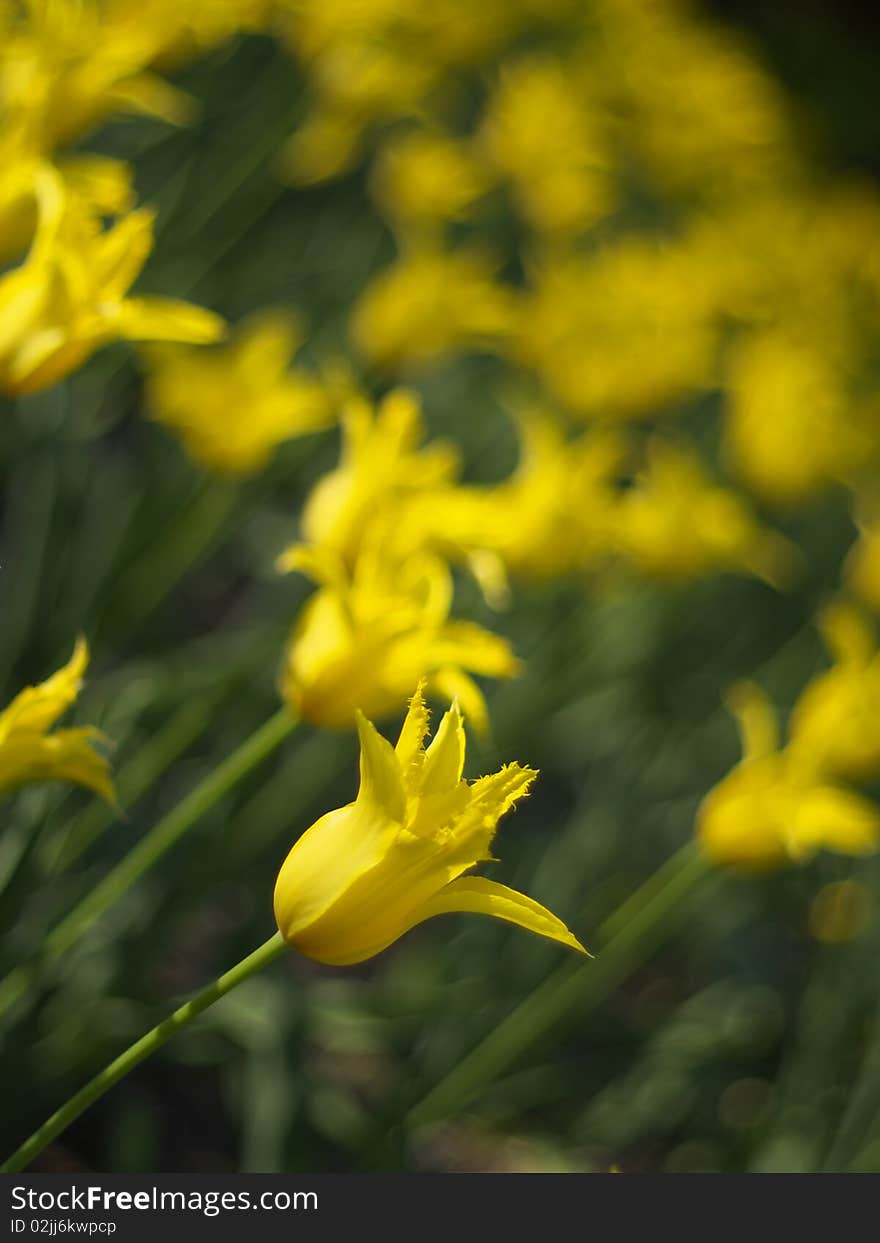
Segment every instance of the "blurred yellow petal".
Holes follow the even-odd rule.
[[[122,337],[131,340],[187,342],[193,344],[210,344],[221,339],[225,335],[226,325],[222,318],[214,313],[184,301],[160,297],[127,298],[119,307],[114,320],[116,329]]]
[[[769,754],[779,746],[779,727],[775,709],[763,691],[754,683],[743,681],[730,688],[725,696],[725,704],[737,721],[740,733],[743,758],[756,759]]]

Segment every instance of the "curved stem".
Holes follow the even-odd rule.
[[[279,956],[287,948],[280,933],[276,934],[227,972],[216,979],[141,1038],[107,1066],[59,1109],[12,1154],[0,1169],[0,1173],[13,1173],[22,1169],[89,1107],[121,1079],[166,1042],[175,1033],[188,1025],[199,1015],[234,988]]]
[[[685,899],[710,870],[710,864],[692,843],[688,843],[607,919],[598,931],[597,942],[605,947],[589,962],[568,962],[551,974],[440,1081],[406,1116],[406,1126],[415,1127],[442,1120],[469,1102],[481,1087],[499,1076],[529,1047],[549,1031],[557,1027],[568,1012],[576,1010],[580,1017],[600,1002],[655,950],[683,913]]]
[[[239,781],[276,749],[298,724],[298,718],[286,707],[282,707],[187,796],[159,821],[95,888],[46,936],[35,959],[16,968],[0,982],[0,1015],[15,1002],[41,972],[68,951],[104,912],[124,895],[131,886],[163,857],[168,850]]]

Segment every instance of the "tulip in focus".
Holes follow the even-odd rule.
[[[0,790],[8,791],[30,782],[50,780],[66,780],[85,786],[111,803],[115,803],[115,796],[107,762],[90,744],[102,737],[98,730],[88,727],[64,729],[49,733],[52,726],[76,699],[88,661],[88,649],[85,640],[80,638],[68,663],[45,682],[22,690],[0,715]]]
[[[486,913],[585,953],[579,941],[560,920],[534,900],[493,880],[463,875],[480,862],[491,859],[490,848],[499,819],[524,796],[537,773],[516,763],[470,783],[462,779],[465,751],[463,721],[456,703],[445,715],[430,746],[424,746],[430,722],[420,687],[412,699],[396,747],[392,747],[360,712],[356,715],[361,747],[359,794],[354,802],[321,817],[294,845],[279,872],[274,895],[275,918],[286,943],[312,959],[334,966],[352,965],[378,954],[414,926],[435,915],[455,912]]]
[[[740,684],[731,694],[729,704],[739,723],[743,745],[743,759],[704,799],[697,814],[696,832],[701,848],[712,861],[760,871],[807,859],[821,848],[855,856],[874,852],[880,839],[880,811],[868,800],[816,774],[793,749],[779,749],[778,725],[773,707],[756,686]]]

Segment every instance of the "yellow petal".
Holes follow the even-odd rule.
[[[44,734],[76,699],[89,658],[88,644],[81,635],[77,640],[71,657],[67,664],[41,684],[27,688],[20,692],[0,715],[0,739],[4,739],[15,733]]]
[[[421,908],[416,923],[437,915],[456,912],[485,914],[517,925],[538,935],[546,937],[588,955],[587,951],[565,924],[539,903],[517,891],[503,885],[481,877],[462,877],[449,884]]]
[[[114,215],[130,209],[133,201],[133,174],[129,164],[109,157],[91,154],[78,154],[59,161],[58,167],[68,185],[90,205],[96,207],[103,213]]]
[[[282,309],[271,309],[251,316],[240,328],[236,345],[238,363],[244,372],[254,377],[255,382],[265,385],[267,377],[275,377],[283,374],[302,340],[302,326],[297,315]]]
[[[406,800],[399,760],[392,746],[376,729],[360,710],[356,710],[355,717],[361,746],[360,767],[360,785],[358,800],[372,802],[383,808],[389,818],[402,823],[406,813]]]
[[[194,344],[210,344],[222,338],[226,330],[225,322],[215,313],[181,300],[159,297],[127,298],[119,305],[113,322],[118,334],[129,340],[179,341]]]
[[[466,743],[462,718],[456,701],[446,713],[426,753],[422,772],[421,791],[423,796],[439,794],[456,786],[461,779],[464,764]]]
[[[94,266],[90,274],[96,287],[100,289],[102,298],[112,301],[122,298],[139,274],[152,248],[155,212],[148,208],[142,208],[128,214],[102,235],[96,250]]]
[[[824,608],[819,617],[819,626],[825,643],[837,663],[853,666],[867,666],[875,653],[876,649],[872,628],[862,613],[856,608],[842,601],[835,601]]]
[[[80,728],[59,731],[50,735],[30,734],[15,735],[0,744],[0,789],[8,791],[28,782],[51,780],[67,780],[89,788],[115,806],[116,799],[107,761],[92,748],[92,742],[101,737],[94,729]]]
[[[428,682],[433,691],[448,701],[458,700],[469,723],[479,734],[486,736],[489,731],[489,719],[485,698],[473,678],[459,668],[449,667],[438,670],[430,675]]]
[[[756,759],[768,755],[777,748],[779,740],[778,720],[774,708],[762,690],[755,683],[741,682],[731,688],[725,697],[725,704],[736,719],[740,733],[744,759]]]
[[[795,858],[808,855],[821,848],[852,855],[862,855],[874,852],[880,842],[880,810],[869,800],[846,790],[830,786],[820,786],[807,792],[793,820],[787,845]]]
[[[143,72],[136,76],[117,84],[107,92],[107,98],[116,108],[125,108],[151,116],[169,123],[183,125],[193,120],[198,111],[198,104],[191,96],[175,88],[158,76]]]
[[[422,679],[409,702],[408,708],[395,749],[400,766],[404,776],[404,783],[409,791],[414,784],[413,780],[416,770],[420,770],[424,759],[423,743],[430,727],[430,713],[425,703],[423,691],[426,680]]]

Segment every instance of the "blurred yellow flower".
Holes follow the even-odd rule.
[[[356,715],[361,748],[359,793],[354,802],[324,815],[296,841],[280,870],[274,893],[275,920],[287,943],[309,957],[337,967],[356,963],[376,955],[417,924],[439,913],[466,912],[492,915],[586,954],[580,942],[556,916],[532,899],[499,883],[463,874],[491,856],[490,848],[500,817],[525,796],[536,773],[515,763],[470,783],[462,778],[465,755],[464,725],[456,703],[445,715],[431,744],[424,749],[430,723],[420,688],[412,698],[396,747],[392,747],[360,712]]]
[[[707,475],[696,452],[687,446],[654,439],[649,445],[646,469],[637,476],[633,487],[623,494],[616,511],[614,539],[620,551],[643,573],[675,579],[686,579],[713,571],[728,571],[752,574],[778,586],[786,581],[796,564],[797,551],[785,538],[761,525],[745,497],[712,481]]]
[[[283,696],[302,717],[320,726],[351,727],[358,709],[377,719],[399,710],[412,686],[425,677],[428,688],[447,699],[458,698],[478,729],[488,727],[484,698],[469,672],[491,677],[509,677],[518,672],[519,665],[506,640],[471,622],[450,619],[453,586],[449,568],[438,558],[423,552],[399,559],[392,557],[379,529],[374,539],[363,547],[350,574],[334,554],[302,546],[297,555],[287,556],[287,569],[300,569],[323,584],[305,605],[288,641],[280,683]]]
[[[334,553],[348,569],[353,567],[371,522],[395,510],[402,498],[412,495],[419,507],[430,504],[431,491],[449,480],[458,467],[459,456],[455,446],[440,440],[419,448],[424,431],[418,395],[400,387],[385,396],[374,411],[366,400],[357,396],[348,401],[342,413],[343,443],[339,465],[319,479],[302,508],[301,532],[306,543]],[[296,562],[300,545],[296,544],[279,556],[278,569],[285,571],[291,558]],[[409,551],[413,546],[406,530],[401,529],[397,547],[406,539]]]
[[[613,81],[619,113],[629,121],[625,134],[637,156],[661,186],[677,195],[726,200],[732,195],[774,186],[797,166],[786,101],[779,85],[729,27],[717,27],[688,5],[673,3],[645,3],[641,0],[599,0],[598,11],[603,39],[599,52],[586,60],[584,71],[602,72]]]
[[[445,0],[441,6],[430,0],[276,0],[276,24],[285,43],[305,67],[316,99],[304,122],[289,141],[284,157],[288,175],[300,184],[335,176],[349,168],[360,150],[365,132],[377,122],[422,116],[426,97],[451,69],[478,62],[492,52],[517,25],[518,13],[508,0],[493,0],[476,11],[468,0]]]
[[[775,329],[746,337],[731,353],[728,372],[729,401],[725,432],[725,448],[733,468],[749,487],[769,501],[798,504],[829,483],[841,479],[872,450],[871,432],[862,419],[851,417],[852,401],[846,391],[843,374],[829,350],[818,342],[798,341]]]
[[[701,848],[715,862],[762,870],[804,860],[822,848],[857,856],[873,852],[880,841],[880,811],[868,799],[824,779],[790,749],[779,750],[778,725],[774,709],[756,685],[740,684],[730,694],[728,704],[740,724],[744,759],[704,798],[697,814],[696,831]]]
[[[814,678],[803,691],[794,707],[789,726],[789,749],[817,772],[858,782],[870,780],[880,773],[880,656],[872,627],[857,609],[841,600],[825,608],[818,620],[826,643],[835,660],[834,668]]]
[[[484,194],[490,183],[486,170],[465,144],[439,132],[420,129],[413,129],[392,137],[381,147],[371,175],[373,196],[387,217],[394,222],[400,232],[408,231],[408,236],[417,236],[420,230],[430,230],[439,223],[461,219],[474,201]]]
[[[29,782],[52,780],[71,781],[89,788],[111,803],[115,803],[115,795],[107,761],[93,748],[92,743],[102,737],[98,730],[88,727],[62,729],[50,734],[49,730],[76,699],[88,661],[88,648],[85,640],[80,638],[68,663],[45,682],[21,691],[0,715],[0,790],[7,791]]]
[[[108,5],[102,0],[27,0],[20,20],[14,23],[0,45],[0,99],[8,117],[25,116],[38,152],[46,155],[74,140],[113,113],[122,111],[143,113],[176,123],[190,118],[193,106],[189,97],[149,71],[149,66],[160,50],[165,35],[156,22],[144,21],[140,10],[134,5]]]
[[[166,69],[173,68],[208,51],[241,32],[262,32],[269,23],[277,0],[190,0],[176,0],[172,5],[166,0],[105,0],[105,6],[111,21],[136,23],[140,30],[155,41],[156,49],[151,58],[152,63]]]
[[[614,195],[600,113],[589,104],[584,87],[590,78],[559,58],[544,56],[503,63],[498,84],[491,95],[479,137],[490,165],[511,181],[517,207],[537,231],[558,237],[583,231],[614,207]]]
[[[417,496],[411,498],[400,526],[448,557],[467,560],[491,602],[501,603],[504,592],[491,558],[513,575],[535,578],[595,570],[612,552],[618,500],[618,481],[627,451],[626,439],[615,429],[597,427],[570,439],[561,422],[545,411],[522,410],[515,415],[520,442],[520,461],[512,476],[492,486],[453,485],[437,490],[429,505],[420,505]]]
[[[604,419],[654,417],[713,382],[718,331],[715,321],[717,294],[710,275],[697,263],[685,244],[662,243],[641,237],[628,237],[592,255],[554,255],[535,264],[523,298],[513,347],[518,361],[535,370],[554,399],[581,415]]]
[[[131,212],[104,230],[99,217],[65,189],[59,178],[43,172],[38,178],[39,220],[35,239],[24,263],[0,278],[0,390],[17,395],[48,387],[81,365],[96,348],[114,339],[210,342],[221,336],[225,326],[218,316],[185,302],[159,297],[128,297],[126,293],[145,262],[152,245],[153,212],[143,209]]]
[[[368,285],[354,309],[351,327],[355,344],[367,359],[390,368],[407,363],[421,364],[460,350],[490,349],[510,334],[516,324],[516,300],[513,291],[496,281],[490,259],[477,250],[444,251],[426,246],[406,251]]]
[[[242,323],[229,343],[210,349],[173,345],[151,346],[142,351],[147,367],[147,393],[152,417],[178,434],[194,460],[208,469],[241,476],[263,468],[278,445],[285,440],[326,427],[334,420],[333,402],[327,387],[304,371],[289,371],[290,362],[300,343],[299,326],[294,316],[281,310],[257,313]]]

